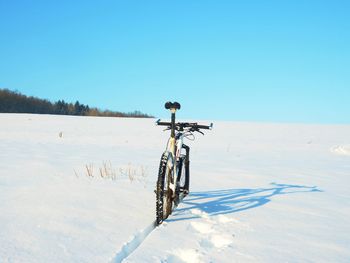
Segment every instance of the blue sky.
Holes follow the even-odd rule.
[[[117,1],[0,1],[0,87],[52,100],[78,101],[94,106],[127,112],[137,110],[164,118],[169,116],[163,107],[165,101],[176,100],[183,104],[178,116],[185,119],[314,123],[350,123],[350,1],[251,1],[220,1],[193,0],[179,1],[135,1],[131,0]]]

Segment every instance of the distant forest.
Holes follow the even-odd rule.
[[[24,113],[47,114],[69,115],[86,116],[96,116],[119,117],[126,117],[149,118],[153,117],[153,116],[136,111],[128,113],[119,112],[107,110],[101,110],[95,107],[91,108],[87,105],[81,104],[78,100],[74,103],[68,103],[63,100],[58,101],[53,103],[48,100],[24,95],[16,91],[12,91],[7,89],[0,89],[0,113]]]

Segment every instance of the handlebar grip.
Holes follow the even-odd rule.
[[[160,119],[156,121],[156,125],[163,126],[171,126],[171,123],[169,122],[161,122]]]
[[[211,123],[210,126],[204,125],[196,125],[197,128],[202,129],[207,129],[211,130],[213,126],[213,123]]]

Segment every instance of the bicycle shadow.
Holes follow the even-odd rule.
[[[271,183],[272,187],[268,188],[246,189],[228,189],[200,192],[194,192],[192,193],[182,201],[182,208],[177,208],[173,213],[173,218],[168,219],[167,222],[193,219],[201,217],[187,212],[193,209],[198,209],[211,216],[241,212],[242,211],[259,207],[271,202],[273,197],[280,195],[299,193],[320,192],[324,192],[315,186],[310,187],[310,186],[295,185],[285,184]]]

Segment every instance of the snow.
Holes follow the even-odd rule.
[[[166,143],[168,132],[162,132],[162,127],[155,127],[153,119],[134,119],[18,114],[0,114],[0,206],[0,262],[211,262],[350,262],[350,195],[349,191],[350,175],[350,125],[323,125],[214,122],[214,130],[206,132],[206,136],[196,135],[196,141],[186,143],[191,146],[191,192],[161,226],[155,228],[155,200],[154,189],[160,157]]]
[[[342,145],[340,146],[336,146],[331,148],[331,152],[335,154],[342,155],[346,155],[350,156],[350,145]]]

